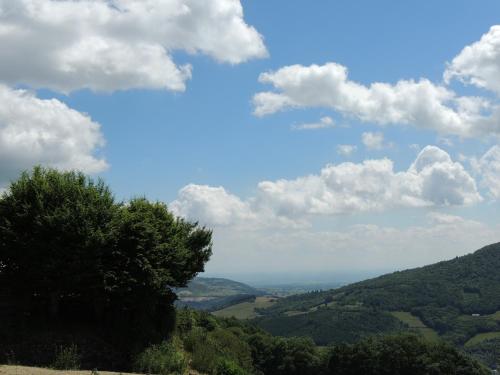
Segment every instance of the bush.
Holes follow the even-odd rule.
[[[183,374],[187,367],[187,361],[183,353],[178,346],[180,345],[173,341],[171,342],[164,342],[158,345],[154,345],[148,348],[137,357],[135,369],[140,372],[146,372],[146,373],[163,375],[172,374]]]
[[[56,348],[56,353],[54,362],[52,367],[59,370],[79,370],[80,366],[81,357],[78,351],[78,347],[75,345],[71,345],[67,347],[61,346]]]
[[[192,357],[191,366],[195,369],[201,372],[208,373],[212,373],[215,368],[218,354],[213,342],[211,340],[201,341],[195,341],[192,352]]]
[[[210,331],[205,325],[205,328],[197,327],[193,328],[191,332],[184,337],[184,348],[191,353],[191,366],[198,371],[206,373],[217,373],[221,361],[225,358],[231,358],[233,364],[241,369],[252,369],[252,363],[251,348],[245,341],[229,329],[217,327]],[[244,334],[241,330],[237,331],[240,335]],[[200,324],[204,324],[207,320],[203,320]]]
[[[247,375],[247,372],[240,367],[235,363],[232,361],[227,359],[221,358],[217,363],[215,371],[215,375]]]

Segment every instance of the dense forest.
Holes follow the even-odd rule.
[[[265,317],[256,320],[257,324],[272,333],[288,336],[301,335],[310,335],[317,343],[322,345],[338,342],[354,342],[362,335],[388,332],[397,329],[396,317],[409,331],[415,323],[422,332],[433,332],[435,336],[465,349],[493,367],[500,362],[497,349],[493,350],[500,336],[500,317],[497,313],[500,309],[500,275],[497,271],[500,266],[500,244],[492,244],[477,251],[472,254],[420,268],[397,272],[346,286],[335,290],[313,292],[280,299],[272,306],[258,312]],[[346,315],[350,315],[350,319],[342,319]]]

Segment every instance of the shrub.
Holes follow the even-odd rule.
[[[59,370],[76,370],[80,368],[81,357],[78,351],[78,347],[74,344],[67,347],[62,346],[56,347],[56,351],[54,363],[53,363],[52,367]]]
[[[187,367],[187,361],[182,351],[177,347],[179,346],[176,342],[173,341],[169,342],[164,342],[161,344],[152,346],[143,351],[137,358],[135,367],[137,371],[146,373],[163,375],[172,374],[183,374]]]
[[[247,375],[247,372],[244,370],[242,368],[232,361],[221,357],[217,363],[215,370],[215,375]]]
[[[187,366],[187,361],[177,342],[172,341],[170,342],[164,342],[158,345],[154,345],[148,348],[139,355],[136,361],[136,367],[138,371],[163,375],[170,374],[182,374],[185,370]]]

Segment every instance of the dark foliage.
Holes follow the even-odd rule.
[[[163,204],[150,202],[143,198],[134,199],[126,204],[116,203],[108,187],[101,181],[95,182],[82,174],[74,172],[65,172],[37,167],[30,173],[23,173],[0,198],[0,292],[6,305],[3,329],[18,333],[27,332],[32,337],[37,337],[41,327],[63,337],[74,335],[94,336],[110,344],[121,353],[132,353],[150,343],[159,342],[167,336],[174,326],[173,287],[182,287],[203,268],[211,253],[211,232],[193,223],[175,218]],[[4,347],[30,347],[29,338],[19,334],[7,334],[2,335]],[[50,360],[48,353],[46,359],[40,358],[41,364],[47,364]]]
[[[255,323],[260,327],[273,334],[281,336],[307,336],[312,338],[317,345],[326,345],[345,342],[352,343],[366,336],[384,333],[392,333],[404,328],[398,320],[388,313],[377,310],[364,308],[359,307],[355,310],[350,310],[335,308],[328,309],[322,308],[310,313],[291,316],[273,316],[255,320]]]
[[[500,338],[494,338],[492,339],[485,340],[475,344],[466,346],[466,352],[476,358],[480,359],[484,363],[490,367],[494,369],[498,369],[500,362]]]
[[[361,374],[372,375],[437,375],[441,374],[468,375],[485,375],[491,373],[477,362],[465,356],[451,346],[442,343],[432,344],[416,336],[402,335],[378,338],[372,338],[363,340],[356,344],[335,346],[332,350],[328,366],[329,374],[342,375],[357,375]]]
[[[484,247],[472,254],[424,267],[393,273],[340,288],[328,291],[313,292],[281,299],[274,306],[258,312],[267,316],[278,317],[283,320],[287,319],[285,311],[308,311],[329,301],[340,309],[359,304],[380,311],[407,311],[420,318],[426,325],[435,330],[445,339],[456,344],[461,345],[478,333],[500,330],[499,322],[484,317],[485,314],[492,314],[500,309],[500,273],[496,270],[500,269],[500,243]],[[293,327],[293,319],[288,319]],[[332,336],[332,342],[337,336]],[[282,325],[288,324],[283,321]]]

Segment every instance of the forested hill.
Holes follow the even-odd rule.
[[[484,338],[500,340],[500,242],[485,247],[471,254],[419,268],[396,272],[353,284],[337,289],[303,294],[281,299],[271,307],[258,312],[266,317],[257,322],[260,326],[276,334],[290,336],[297,333],[306,334],[312,327],[321,332],[320,341],[324,343],[338,341],[338,328],[332,325],[332,330],[325,326],[326,317],[332,320],[355,309],[358,314],[364,314],[359,320],[365,321],[374,314],[389,314],[411,327],[416,324],[425,329],[431,330],[432,334],[460,346],[465,345],[469,346],[480,341]],[[388,317],[381,316],[376,320],[377,324]],[[371,331],[364,327],[363,332]]]
[[[198,277],[189,282],[186,288],[181,288],[174,290],[180,299],[176,302],[176,306],[181,307],[185,306],[200,310],[213,311],[243,302],[252,301],[257,297],[265,293],[256,289],[246,284],[223,278],[218,278]]]
[[[267,310],[268,313],[276,313],[281,311],[300,310],[313,307],[327,300],[332,299],[340,304],[354,304],[359,303],[388,310],[410,310],[417,307],[427,306],[444,307],[453,307],[465,314],[490,314],[500,310],[500,242],[485,247],[471,254],[419,268],[396,272],[349,285],[341,288],[322,292],[304,294],[282,299],[271,309]]]

